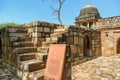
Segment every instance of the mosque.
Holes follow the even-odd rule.
[[[102,18],[100,15],[99,11],[98,10],[95,6],[89,5],[87,5],[80,10],[80,14],[79,16],[75,18],[75,22],[76,26],[84,27],[87,28],[96,30],[101,32],[101,51],[102,55],[115,55],[120,53],[120,16],[115,16],[106,18]]]

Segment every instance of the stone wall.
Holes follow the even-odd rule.
[[[101,40],[101,38],[100,34],[102,34],[98,31],[90,30],[92,31],[88,30],[85,30],[79,27],[71,26],[68,28],[68,30],[65,35],[65,38],[63,38],[66,42],[66,43],[70,45],[71,57],[71,63],[72,61],[73,65],[75,64],[79,64],[79,62],[83,59],[87,57],[88,58],[89,56],[89,58],[101,56],[101,42],[100,44]],[[86,38],[87,36],[87,40]]]
[[[67,59],[66,63],[72,63],[72,66],[81,63],[82,60],[86,59],[100,56],[101,54],[100,32],[99,31],[89,30],[84,29],[79,27],[73,26],[62,26],[55,24],[45,22],[35,21],[35,22],[24,24],[18,27],[7,27],[0,30],[1,33],[0,38],[1,36],[2,49],[2,53],[3,65],[5,66],[12,72],[16,75],[22,80],[32,80],[33,76],[32,78],[31,75],[37,77],[43,77],[43,74],[46,63],[48,53],[50,44],[67,44],[67,52],[66,59]],[[42,72],[40,76],[39,73],[36,73],[34,72],[37,71],[39,72],[40,69]]]
[[[115,28],[118,28],[120,25],[120,16],[115,16],[117,17],[112,17],[106,18],[98,19],[97,23],[96,21],[95,29],[103,29],[110,28],[108,29],[113,28],[111,29]]]
[[[101,32],[99,31],[92,31],[92,38],[91,36],[92,40],[92,56],[97,56],[95,57],[101,56],[102,52],[101,51]]]
[[[18,55],[24,53],[31,51],[31,53],[33,52],[37,52],[37,47],[40,46],[41,46],[42,41],[45,41],[47,37],[51,36],[50,35],[53,31],[58,25],[56,24],[44,22],[43,22],[38,21],[34,22],[26,24],[16,27],[9,27],[11,26],[1,29],[0,32],[1,32],[0,37],[1,44],[2,50],[1,49],[2,53],[2,56],[3,60],[6,64],[10,64],[11,66],[18,67]],[[31,49],[27,48],[24,47],[32,47]]]
[[[103,56],[107,56],[116,55],[117,53],[117,47],[118,43],[117,42],[120,37],[120,29],[112,29],[110,30],[105,30],[101,31],[101,40],[102,50],[102,54]]]
[[[32,39],[33,43],[34,41],[35,46],[39,47],[40,45],[41,47],[41,42],[46,40],[47,37],[50,37],[50,34],[54,32],[52,31],[58,27],[56,26],[60,26],[57,24],[50,23],[46,22],[36,21],[35,22],[27,23],[29,24],[24,24],[23,27],[27,27],[28,29],[29,35],[31,35]]]
[[[4,28],[2,32],[1,30],[1,37],[2,35],[1,42],[2,40],[3,57],[4,59],[8,59],[12,65],[16,63],[17,62],[14,62],[17,58],[14,57],[17,56],[17,52],[16,54],[17,49],[13,49],[20,46],[28,46],[23,44],[19,45],[18,46],[17,42],[24,42],[29,41],[33,42],[33,46],[36,47],[40,47],[42,43],[42,42],[46,41],[54,31],[57,27],[57,25],[53,25],[49,26],[51,25],[47,23],[45,24],[44,22],[44,24],[40,22],[34,22],[32,23],[27,24],[21,26],[23,27],[14,27]],[[58,38],[60,39],[56,42],[59,43],[65,43],[70,45],[70,49],[72,54],[71,56],[72,56],[71,58],[73,62],[84,58],[84,56],[85,58],[83,49],[84,45],[84,41],[83,38],[87,35],[89,39],[89,49],[88,54],[89,56],[87,57],[91,57],[100,55],[100,33],[96,31],[87,31],[81,28],[73,26],[69,26],[67,32],[63,34],[62,35],[62,39]],[[12,54],[15,53],[15,55]],[[11,59],[13,60],[10,60]],[[12,62],[14,63],[11,63]]]
[[[29,34],[28,36],[27,33],[27,29],[22,27],[6,27],[8,28],[3,28],[1,31],[1,36],[2,50],[2,57],[5,62],[15,66],[17,66],[17,59],[16,55],[17,57],[16,50],[15,48],[18,46],[14,44],[19,41],[19,42],[23,42],[29,40],[30,38]]]

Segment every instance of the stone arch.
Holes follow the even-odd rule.
[[[90,47],[90,39],[88,35],[85,35],[83,38],[83,51],[84,57],[90,57],[90,51],[89,53]]]
[[[117,54],[120,54],[120,38],[118,38],[117,43]]]

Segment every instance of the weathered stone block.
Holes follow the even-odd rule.
[[[40,53],[36,54],[36,60],[42,62],[46,63],[47,58],[48,54],[49,53]]]
[[[77,52],[77,50],[76,45],[70,45],[71,51],[72,54],[76,54]]]
[[[36,32],[31,35],[34,37],[41,37],[41,33],[36,33]]]
[[[23,62],[21,65],[20,70],[24,71],[25,72],[30,72],[39,70],[44,68],[42,65],[41,67],[42,63],[40,62],[34,61],[31,61],[27,62]]]
[[[14,42],[13,45],[15,47],[30,47],[34,46],[34,43],[32,42]]]
[[[70,36],[73,36],[74,34],[71,30],[70,32]]]
[[[20,27],[22,28],[11,27],[13,28],[7,28],[7,31],[10,33],[20,33],[23,32],[21,33],[25,32],[23,33],[27,32],[27,29]]]
[[[34,28],[28,28],[28,31],[29,33],[34,32],[33,29]]]
[[[29,63],[28,69],[29,67],[29,72],[35,71],[45,68],[41,66],[43,64],[39,62],[36,63],[30,64]]]
[[[45,47],[50,47],[48,46],[52,43],[50,42],[42,42],[42,46]]]
[[[74,36],[74,44],[79,44],[79,40],[78,36]]]
[[[57,37],[55,36],[59,37],[62,37],[62,34],[60,33],[54,33],[49,35],[52,37]]]
[[[64,28],[60,29],[55,29],[54,32],[56,33],[65,32],[67,30]]]
[[[74,44],[74,40],[73,37],[69,37],[68,36],[67,41],[69,44]]]
[[[59,38],[57,37],[51,37],[51,41],[53,42],[57,42]]]
[[[74,36],[77,36],[78,34],[78,32],[73,32]]]
[[[26,54],[21,54],[18,56],[20,61],[30,60],[31,59],[35,59],[35,53],[30,53]]]
[[[10,37],[10,41],[13,42],[14,41],[18,41],[18,37]]]
[[[44,32],[46,32],[50,33],[50,31],[51,33],[50,28],[44,27]]]
[[[46,38],[46,42],[50,42],[51,40],[51,38]]]
[[[51,34],[46,34],[45,36],[46,38],[51,36],[49,35]]]
[[[34,28],[34,31],[37,32],[43,32],[43,27],[38,27]]]
[[[21,53],[20,54],[26,53],[30,53],[38,51],[37,50],[37,48],[35,47],[21,47],[13,49],[13,53],[19,53],[17,54]]]
[[[26,37],[26,34],[24,33],[9,33],[9,36],[12,37]]]
[[[37,50],[38,52],[43,53],[48,53],[48,51],[49,47],[38,47]]]
[[[28,80],[44,80],[44,69],[41,70],[29,73],[28,78]]]

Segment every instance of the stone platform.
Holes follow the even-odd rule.
[[[102,56],[100,57],[86,62],[75,66],[73,67],[72,68],[72,80],[120,80],[120,55],[116,55],[118,56],[104,57]]]
[[[104,57],[102,56],[98,58],[91,60],[75,66],[73,67],[72,68],[72,80],[120,80],[120,55],[116,55],[118,56]],[[18,79],[11,73],[10,72],[9,70],[4,67],[0,67],[0,80],[20,80]]]
[[[0,67],[0,80],[20,80],[15,76],[7,69],[3,67]]]

